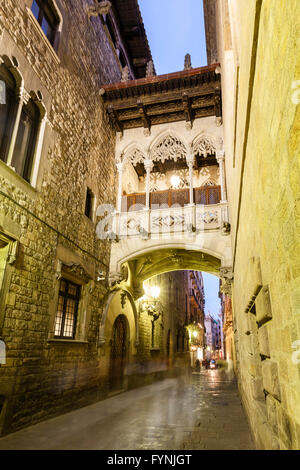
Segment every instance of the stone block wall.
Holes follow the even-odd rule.
[[[226,155],[226,172],[232,220],[234,269],[233,305],[237,351],[237,362],[240,390],[258,448],[266,449],[300,449],[300,369],[296,341],[300,339],[300,272],[299,268],[300,198],[300,156],[299,124],[300,120],[299,93],[300,67],[299,54],[300,6],[298,1],[290,0],[287,6],[284,2],[268,0],[249,2],[245,0],[230,2],[235,23],[231,25],[237,47],[233,54],[235,67],[226,62],[226,53],[223,54],[224,75],[234,72],[234,77],[239,77],[236,95],[227,96],[228,109],[224,109],[225,117],[231,115],[231,107],[236,110],[236,124],[228,121],[225,142],[230,143]]]
[[[5,341],[7,348],[6,364],[0,365],[0,433],[6,433],[98,399],[101,388],[101,360],[98,349],[98,330],[107,288],[105,282],[97,282],[97,272],[109,270],[110,243],[96,239],[95,231],[97,220],[95,215],[92,221],[84,215],[86,191],[88,186],[94,193],[95,205],[115,202],[115,171],[114,164],[115,136],[106,117],[99,92],[101,85],[119,81],[121,75],[119,66],[99,18],[88,19],[86,8],[91,2],[87,0],[56,0],[63,20],[57,54],[46,43],[42,33],[30,14],[31,0],[7,0],[0,5],[0,55],[17,58],[26,91],[41,91],[47,114],[46,127],[36,188],[31,186],[0,161],[0,232],[17,245],[16,259],[7,260],[5,278],[1,284],[0,309],[0,337]],[[53,341],[53,322],[57,301],[58,278],[57,269],[59,260],[76,268],[88,275],[88,279],[82,281],[83,302],[79,341]]]

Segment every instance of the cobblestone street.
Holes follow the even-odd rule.
[[[89,406],[41,423],[0,439],[0,449],[42,449],[123,450],[127,449],[172,450],[176,449],[199,450],[255,449],[239,397],[234,376],[222,370],[212,370],[194,374],[186,378],[170,379],[117,395]]]

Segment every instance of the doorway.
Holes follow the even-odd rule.
[[[127,323],[125,315],[119,315],[116,319],[113,327],[111,348],[110,361],[109,387],[110,391],[120,390],[123,388],[124,372],[126,364],[127,350],[127,331],[128,333]]]

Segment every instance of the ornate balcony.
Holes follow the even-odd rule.
[[[228,221],[228,207],[227,203],[220,203],[218,204],[202,205],[198,204],[173,207],[152,208],[148,210],[144,209],[140,205],[140,210],[130,210],[127,212],[116,212],[114,216],[112,229],[120,238],[129,237],[141,237],[145,239],[152,237],[158,237],[162,235],[168,235],[172,236],[174,234],[186,236],[206,231],[220,231]]]
[[[184,207],[184,206],[189,204],[190,192],[188,188],[183,189],[172,189],[161,191],[157,191],[150,193],[150,208],[163,208],[178,206]],[[221,186],[205,186],[193,189],[193,199],[197,205],[200,204],[207,205],[219,203],[221,198]],[[122,212],[137,211],[146,207],[146,193],[136,193],[123,196],[122,199],[122,204],[121,208]]]

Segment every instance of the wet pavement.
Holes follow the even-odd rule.
[[[52,450],[56,449],[101,450],[139,450],[143,449],[156,450],[205,450],[224,450],[255,449],[238,394],[236,382],[233,374],[220,370],[210,370],[177,379],[169,379],[120,394],[86,407],[32,426],[0,439],[0,450],[23,449],[43,449]]]

